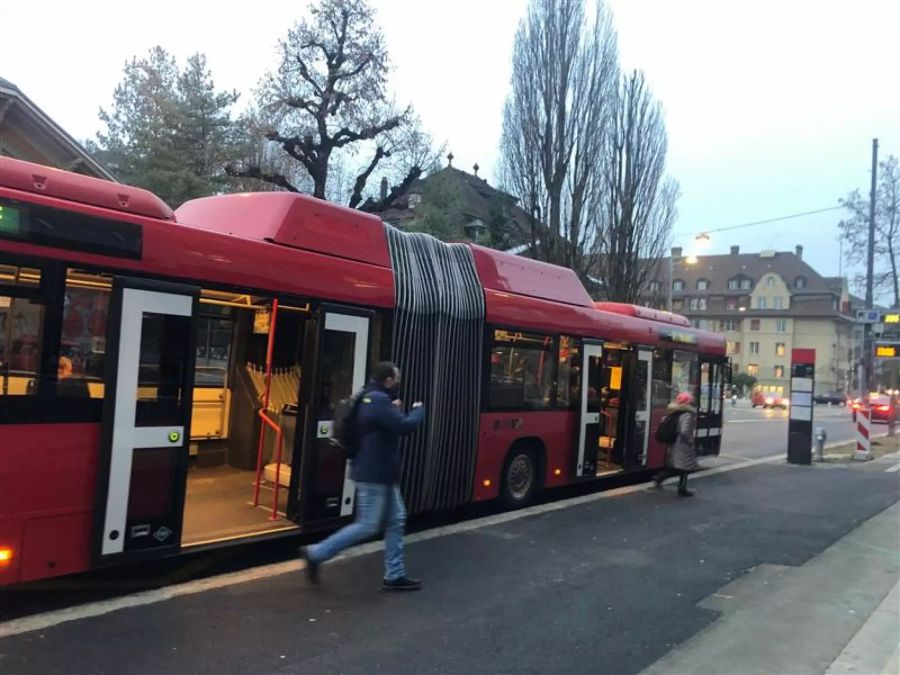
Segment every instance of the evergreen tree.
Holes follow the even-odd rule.
[[[222,191],[226,185],[224,167],[235,150],[234,125],[229,110],[238,98],[237,92],[220,92],[216,90],[204,56],[198,53],[189,58],[184,70],[180,71],[174,57],[157,45],[143,58],[133,57],[125,66],[122,80],[115,90],[110,108],[100,110],[100,118],[106,128],[88,148],[124,182],[151,190],[174,207],[190,199]]]

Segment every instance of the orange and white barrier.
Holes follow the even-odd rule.
[[[872,459],[870,434],[871,426],[871,413],[869,409],[861,409],[857,411],[857,424],[856,449],[851,459],[863,461]]]

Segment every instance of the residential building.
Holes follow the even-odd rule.
[[[0,155],[28,161],[108,180],[115,181],[114,176],[99,162],[90,155],[87,150],[66,132],[11,82],[0,77]]]
[[[530,246],[532,228],[539,231],[543,226],[518,205],[515,197],[490,185],[487,180],[477,175],[478,165],[473,166],[475,173],[470,174],[455,167],[451,164],[413,183],[408,190],[390,203],[388,208],[378,213],[384,221],[400,229],[427,232],[445,240],[468,240],[518,254],[525,253]],[[388,187],[384,180],[381,187],[382,199],[386,198]]]
[[[811,348],[816,350],[815,392],[847,391],[854,386],[854,315],[851,311],[851,299],[845,279],[823,277],[802,259],[802,245],[790,252],[769,251],[742,254],[736,245],[728,255],[699,256],[696,260],[683,257],[681,248],[673,248],[671,264],[658,266],[665,276],[671,271],[671,279],[657,279],[659,284],[672,284],[672,311],[686,315],[696,327],[724,333],[735,372],[746,372],[757,378],[758,386],[765,391],[782,394],[789,392],[791,355],[794,348]]]

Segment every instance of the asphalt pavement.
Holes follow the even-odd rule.
[[[721,613],[709,605],[709,598],[761,565],[800,567],[899,500],[900,472],[887,470],[898,462],[888,459],[861,464],[796,467],[777,461],[738,462],[695,478],[696,497],[678,500],[671,488],[658,492],[638,486],[541,506],[515,514],[503,514],[417,535],[408,545],[410,572],[424,575],[426,588],[417,594],[390,594],[380,591],[381,555],[370,546],[324,568],[322,587],[309,587],[295,561],[246,572],[217,583],[191,582],[163,594],[126,597],[91,610],[0,623],[0,672],[11,675],[81,673],[326,673],[638,673],[713,625]],[[836,635],[831,646],[836,656],[852,636]]]
[[[726,403],[722,453],[726,457],[746,459],[764,457],[783,452],[786,456],[787,446],[789,411],[777,409],[750,408],[746,401],[739,401],[737,407]],[[856,426],[853,422],[851,414],[847,409],[836,406],[819,405],[814,408],[814,426],[822,426],[826,431],[828,444],[850,441],[855,438]],[[886,425],[875,425],[874,434],[886,432]]]

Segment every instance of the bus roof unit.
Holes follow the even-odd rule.
[[[162,220],[175,221],[175,215],[171,208],[157,196],[146,190],[28,162],[0,156],[0,186],[12,189],[83,204]]]
[[[595,309],[602,311],[645,319],[667,324],[685,327],[691,327],[691,322],[685,316],[665,311],[625,303],[609,302],[594,302]]]
[[[305,195],[283,192],[226,194],[185,202],[176,212],[179,222],[193,227],[343,258],[385,267],[392,267],[383,225],[379,217],[356,210],[343,207]]]

